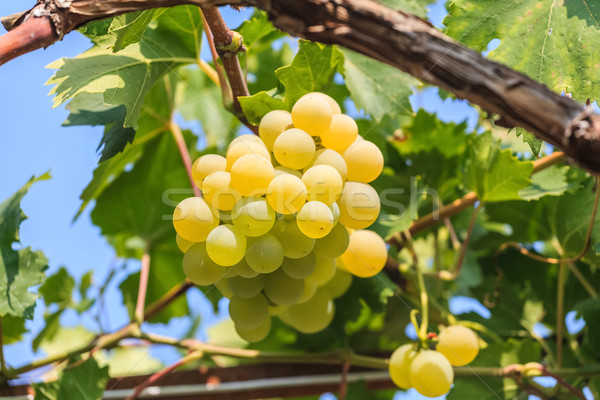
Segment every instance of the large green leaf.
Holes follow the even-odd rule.
[[[585,0],[566,1],[562,0],[521,0],[507,1],[485,0],[454,0],[449,7],[449,16],[445,21],[449,35],[479,51],[485,50],[491,40],[496,38],[501,40],[500,46],[489,54],[490,58],[508,65],[545,84],[558,93],[563,92],[572,93],[575,99],[583,101],[589,98],[596,100],[600,95],[600,72],[596,50],[600,45],[600,30],[597,4],[591,9],[589,5],[596,2]]]
[[[45,303],[48,305],[55,303],[65,306],[70,303],[72,299],[72,294],[75,284],[75,280],[63,266],[56,273],[46,278],[43,284],[40,286],[39,291],[43,298]]]
[[[425,18],[427,14],[427,6],[435,1],[431,0],[377,0],[378,2],[382,3],[391,8],[395,9],[420,16],[420,17]]]
[[[531,181],[531,185],[521,190],[519,194],[523,200],[535,200],[548,195],[555,196],[559,196],[571,189],[574,188],[574,184],[568,182],[566,175],[569,169],[556,166],[539,172],[532,176]]]
[[[587,335],[586,333],[584,345],[587,352],[589,350],[589,356],[598,360],[600,360],[600,301],[597,299],[590,299],[578,304],[577,308],[578,316],[585,320]]]
[[[117,52],[134,43],[138,43],[141,39],[145,30],[151,22],[165,11],[164,9],[153,9],[149,10],[139,11],[116,16],[112,21],[108,30],[108,33],[114,34],[116,37],[115,43],[113,48],[113,52]]]
[[[289,108],[284,101],[277,97],[271,96],[268,92],[262,91],[251,96],[245,97],[240,97],[239,100],[245,115],[250,123],[258,125],[263,117],[269,112],[273,110],[288,110]]]
[[[35,392],[35,400],[100,400],[105,390],[109,378],[108,371],[108,367],[100,367],[94,358],[90,357],[89,359],[82,363],[73,364],[65,369],[58,381],[47,383],[38,383],[33,385]]]

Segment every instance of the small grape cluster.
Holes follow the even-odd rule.
[[[476,334],[469,328],[459,325],[451,325],[440,332],[435,350],[423,350],[419,348],[419,344],[406,344],[399,347],[393,352],[389,362],[389,370],[392,381],[399,387],[403,389],[415,388],[421,394],[428,397],[437,397],[446,394],[450,389],[454,379],[454,374],[452,366],[464,366],[475,359],[479,351],[479,340]]]
[[[363,277],[373,276],[382,270],[387,260],[387,247],[382,238],[373,231],[364,230],[376,220],[381,209],[378,193],[368,184],[382,173],[384,158],[378,146],[360,137],[355,119],[341,113],[339,105],[329,96],[316,92],[305,95],[294,104],[292,111],[274,110],[265,115],[259,124],[259,136],[243,135],[231,141],[225,157],[214,154],[203,155],[193,164],[192,177],[204,196],[187,198],[176,206],[173,218],[179,248],[184,252],[183,267],[186,276],[197,285],[215,285],[230,301],[229,312],[239,336],[250,342],[264,340],[271,328],[271,317],[276,315],[285,323],[304,333],[314,333],[326,328],[334,317],[334,299],[344,294],[351,285],[352,275]]]

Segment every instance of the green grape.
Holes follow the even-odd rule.
[[[267,200],[261,197],[248,197],[242,199],[237,202],[232,211],[232,217],[233,225],[245,235],[251,237],[256,237],[261,236],[269,232],[272,228],[275,222],[276,214],[274,210],[269,206]]]
[[[178,247],[183,253],[187,252],[188,249],[195,244],[196,244],[196,242],[192,242],[185,239],[178,234],[176,234],[176,243]]]
[[[236,326],[243,329],[255,329],[262,325],[265,320],[269,318],[269,307],[268,302],[264,295],[258,294],[259,295],[246,299],[244,299],[234,295],[230,300],[229,307],[229,313]]]
[[[221,223],[224,224],[232,224],[232,218],[231,211],[219,211],[219,215]]]
[[[233,293],[230,288],[228,282],[228,280],[224,279],[220,279],[214,284],[217,288],[225,298],[230,299],[233,295]]]
[[[221,225],[212,230],[206,241],[206,247],[208,254],[213,261],[218,264],[224,266],[232,266],[240,262],[244,256],[246,249],[246,237],[236,228],[232,225]]]
[[[332,121],[328,129],[321,134],[322,145],[327,148],[342,153],[350,146],[352,145],[358,135],[358,127],[354,119],[346,115],[341,114],[333,115]]]
[[[248,298],[253,297],[257,295],[262,291],[264,284],[264,280],[263,275],[260,274],[252,278],[246,278],[239,276],[234,277],[227,280],[229,287],[234,295],[243,298]]]
[[[347,271],[359,277],[370,277],[375,275],[383,269],[387,261],[388,255],[386,243],[377,233],[367,230],[356,230],[351,233],[347,250],[340,256],[341,261]]]
[[[274,142],[281,133],[292,125],[292,120],[291,115],[289,112],[282,110],[273,110],[266,114],[262,119],[259,125],[259,135],[268,150],[272,152]]]
[[[320,96],[310,95],[306,95],[298,100],[293,107],[291,113],[294,126],[306,132],[312,136],[318,136],[328,129],[331,123],[333,114],[332,109],[328,102]]]
[[[202,182],[204,178],[213,172],[218,171],[226,171],[226,161],[225,157],[215,154],[207,154],[198,158],[194,163],[192,167],[192,177],[197,187],[201,189]]]
[[[231,169],[231,186],[237,190],[243,196],[259,196],[266,193],[269,185],[274,177],[274,169],[270,161],[255,154],[246,154],[238,159],[233,165]]]
[[[406,344],[397,348],[391,355],[388,368],[391,378],[395,385],[403,389],[413,388],[410,379],[410,369],[412,362],[417,354],[415,348],[414,344]]]
[[[250,268],[245,259],[244,257],[242,260],[233,267],[232,267],[236,272],[238,276],[245,278],[251,278],[256,277],[259,273]]]
[[[351,274],[338,268],[336,268],[335,274],[323,287],[334,299],[340,297],[346,293],[350,287],[353,279]]]
[[[258,272],[263,274],[273,272],[281,266],[284,258],[284,252],[282,246],[275,236],[269,233],[260,237],[254,238],[249,238],[245,259],[248,263],[249,267]]]
[[[270,305],[269,308],[269,314],[272,316],[278,316],[285,312],[287,310],[288,306],[280,305]]]
[[[310,167],[318,165],[328,165],[336,169],[342,178],[343,181],[345,181],[347,176],[347,168],[346,163],[342,156],[337,152],[333,150],[329,149],[320,149],[315,152],[315,157]]]
[[[231,187],[231,177],[229,172],[221,171],[217,171],[208,175],[203,181],[201,189],[207,203],[213,207],[223,211],[230,211],[241,197],[240,193]]]
[[[282,175],[289,174],[294,176],[298,178],[302,178],[302,173],[299,171],[288,167],[282,166],[278,166],[274,168],[275,176],[276,177]]]
[[[340,216],[339,221],[348,228],[357,229],[363,229],[369,226],[375,222],[379,215],[381,206],[379,197],[376,191],[369,185],[365,183],[355,182],[346,182],[340,198],[338,204],[340,211]]]
[[[470,329],[464,326],[458,325],[453,325],[442,330],[438,336],[438,343],[435,349],[445,356],[453,366],[463,366],[474,360],[478,354],[479,350],[479,343],[477,335]]]
[[[339,207],[337,203],[334,203],[329,206],[332,212],[332,213],[334,220],[334,225],[336,225],[339,221],[340,215],[340,211]]]
[[[305,284],[303,280],[291,278],[280,269],[279,269],[265,276],[264,287],[264,293],[271,302],[281,305],[289,305],[297,303],[304,291],[304,286]]]
[[[327,292],[323,290],[318,290],[307,302],[291,305],[284,314],[288,323],[297,330],[303,333],[309,334],[318,332],[326,328],[332,321],[335,311],[334,302]]]
[[[314,159],[316,146],[312,137],[302,130],[293,128],[285,131],[278,136],[273,146],[273,153],[277,161],[283,166],[295,169],[301,169],[309,165]]]
[[[314,295],[318,289],[318,285],[309,281],[305,281],[304,284],[304,290],[301,296],[296,303],[297,304],[303,303],[311,299]]]
[[[451,365],[447,359],[439,352],[431,350],[425,350],[416,355],[411,364],[410,369],[410,381],[413,387],[421,394],[428,397],[436,397],[444,395],[450,390],[454,377],[454,373]]]
[[[333,115],[334,114],[341,114],[341,109],[338,103],[331,97],[323,93],[319,92],[310,92],[303,96],[302,97],[302,98],[307,97],[314,97],[318,99],[322,100],[329,104],[332,110]]]
[[[327,235],[333,229],[333,215],[330,208],[326,204],[319,201],[308,201],[297,214],[297,225],[301,232],[307,236],[314,239],[321,238]]]
[[[307,256],[313,249],[315,244],[315,239],[310,238],[303,234],[299,229],[296,222],[296,218],[291,217],[277,219],[271,232],[279,241],[282,245],[285,257],[296,259]]]
[[[336,224],[328,234],[322,238],[316,240],[314,250],[314,252],[317,256],[329,258],[334,258],[338,257],[346,251],[349,243],[349,234],[347,229],[341,224]]]
[[[192,242],[201,242],[205,241],[209,233],[219,224],[219,220],[215,215],[215,213],[203,199],[199,197],[190,197],[180,202],[175,209],[173,215],[173,224],[176,231],[182,238]]]
[[[334,277],[336,270],[336,266],[335,259],[329,258],[320,257],[316,257],[316,263],[315,270],[305,279],[320,286],[323,286]]]
[[[303,279],[310,275],[314,270],[316,266],[316,259],[315,254],[312,252],[306,256],[301,258],[295,259],[285,257],[281,267],[284,272],[289,276],[296,279]]]
[[[194,245],[185,253],[182,264],[184,273],[188,279],[197,285],[204,286],[211,285],[222,279],[227,272],[227,269],[215,263],[208,255],[206,248],[206,244],[203,242]]]
[[[308,201],[319,201],[324,203],[327,205],[334,203],[341,194],[344,184],[342,178],[337,170],[331,166],[327,165],[318,165],[310,168],[303,174],[302,181],[306,187]]]
[[[367,140],[361,140],[351,145],[343,154],[348,170],[347,179],[351,181],[355,181],[367,183],[376,179],[381,173],[383,169],[384,161],[383,155],[377,146],[373,143]]]
[[[247,140],[230,144],[227,152],[226,161],[227,161],[226,168],[227,171],[230,171],[236,161],[240,158],[245,155],[252,154],[257,157],[261,157],[265,159],[270,162],[271,158],[270,152],[266,148],[262,142],[249,141]],[[261,140],[257,138],[259,141]]]
[[[269,185],[266,197],[271,207],[280,214],[292,214],[297,212],[305,204],[307,197],[307,190],[302,180],[297,177],[290,174],[283,174],[274,178]]]
[[[256,328],[251,329],[247,329],[242,327],[238,324],[234,324],[235,329],[237,333],[240,337],[248,342],[252,343],[259,342],[265,339],[268,335],[271,329],[271,319],[269,316],[261,325]]]
[[[223,278],[230,278],[237,277],[238,275],[235,267],[231,266],[227,267],[225,267],[226,270],[224,275]]]

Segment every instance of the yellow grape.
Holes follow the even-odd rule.
[[[347,179],[351,181],[355,181],[367,183],[376,179],[381,173],[383,169],[384,161],[383,155],[377,146],[373,143],[367,140],[362,140],[353,144],[343,153],[343,157],[346,163],[348,171]]]
[[[338,222],[340,217],[340,211],[339,206],[336,201],[329,206],[332,212],[333,218],[334,216],[334,224],[335,226]]]
[[[454,377],[454,373],[451,365],[447,359],[439,352],[431,350],[425,350],[417,354],[413,360],[410,367],[410,381],[413,387],[421,394],[428,397],[436,397],[444,395],[450,390]]]
[[[275,223],[276,214],[274,210],[270,207],[265,199],[261,197],[246,197],[237,202],[232,211],[232,217],[233,225],[237,227],[244,235],[251,237],[256,237],[261,236],[269,232]]]
[[[320,136],[324,131],[328,129],[331,123],[333,114],[331,107],[326,100],[324,100],[319,96],[312,95],[308,94],[298,100],[293,107],[291,112],[293,123],[295,127],[304,131],[312,136]]]
[[[333,228],[333,215],[331,209],[326,204],[319,201],[309,201],[301,208],[296,217],[298,227],[303,234],[314,239],[321,238],[327,235]]]
[[[213,172],[218,171],[225,171],[226,167],[226,161],[225,157],[215,154],[207,154],[198,158],[194,163],[192,167],[192,177],[197,187],[200,188],[202,184],[203,179],[207,176]]]
[[[302,180],[295,176],[290,174],[282,174],[274,178],[269,185],[266,198],[270,206],[276,211],[281,214],[293,214],[300,210],[305,203],[307,198],[307,190]]]
[[[332,321],[335,311],[335,307],[332,298],[326,291],[319,289],[308,301],[298,304],[291,305],[282,315],[284,320],[300,332],[308,334],[319,332],[327,327]]]
[[[321,134],[321,142],[324,147],[334,150],[342,154],[356,139],[358,135],[358,126],[352,117],[342,114],[333,115],[331,124],[328,129]]]
[[[346,293],[350,287],[353,279],[351,274],[338,268],[336,268],[334,276],[322,287],[328,291],[332,298],[336,298],[340,297]]]
[[[285,257],[296,259],[305,257],[313,250],[315,243],[315,239],[308,237],[301,232],[296,222],[296,218],[292,216],[288,216],[276,221],[271,232],[279,241],[282,245]]]
[[[348,228],[355,229],[363,229],[374,223],[379,215],[381,206],[379,197],[376,191],[369,185],[365,183],[355,182],[346,182],[338,203],[340,211],[339,221]]]
[[[331,232],[324,237],[316,240],[314,249],[314,253],[318,256],[322,257],[333,258],[339,257],[347,249],[349,242],[349,234],[347,229],[341,224],[337,224],[332,228]]]
[[[238,159],[233,165],[231,169],[231,185],[243,196],[259,196],[266,193],[269,185],[274,177],[274,169],[270,161],[255,154],[246,154]]]
[[[255,328],[251,329],[247,329],[242,327],[238,324],[234,324],[235,329],[239,336],[243,339],[250,343],[259,342],[266,338],[269,333],[271,329],[271,317],[267,317],[261,325]]]
[[[196,242],[192,242],[187,240],[182,237],[177,233],[176,236],[176,243],[179,249],[184,253],[192,246],[197,243]]]
[[[218,264],[224,266],[232,266],[240,262],[244,256],[246,249],[246,237],[236,228],[232,225],[221,225],[212,230],[206,241],[206,247],[208,254],[213,261]]]
[[[240,193],[238,191],[231,187],[231,177],[229,172],[221,171],[217,171],[210,174],[203,180],[201,189],[206,201],[213,207],[223,211],[230,211],[241,197]]]
[[[412,388],[412,384],[410,380],[410,369],[412,362],[417,354],[415,348],[414,344],[406,344],[397,348],[391,355],[388,368],[391,378],[395,385],[403,389],[407,389]]]
[[[292,120],[291,115],[288,111],[280,110],[273,110],[266,114],[262,119],[259,125],[259,135],[269,152],[273,150],[273,145],[276,139],[281,133],[292,125]]]
[[[310,275],[306,277],[306,281],[316,284],[319,286],[323,286],[333,278],[336,272],[336,268],[335,259],[322,257],[316,257],[315,269]]]
[[[306,187],[309,201],[319,201],[329,205],[335,202],[342,192],[344,185],[343,179],[339,173],[334,167],[327,165],[318,165],[310,168],[303,174],[302,181]]]
[[[474,360],[478,354],[479,350],[479,343],[477,335],[470,329],[464,326],[458,325],[453,325],[442,330],[438,336],[439,341],[435,349],[445,356],[453,366],[463,366]]]
[[[300,171],[287,167],[282,166],[278,166],[274,168],[275,172],[275,177],[282,175],[289,174],[297,177],[300,178],[302,177],[302,173]]]
[[[347,168],[346,163],[342,156],[337,152],[333,150],[329,149],[320,149],[316,151],[314,160],[310,166],[323,165],[327,165],[331,166],[337,170],[342,178],[343,181],[345,181],[347,177]]]
[[[293,128],[285,131],[278,136],[273,145],[273,153],[277,161],[283,166],[295,169],[301,169],[307,166],[313,161],[315,154],[315,144],[313,138],[304,131]]]
[[[245,155],[252,154],[263,158],[271,162],[271,158],[269,150],[267,150],[263,143],[259,143],[252,141],[246,141],[248,140],[230,144],[228,149],[226,159],[227,163],[226,166],[226,170],[230,171],[235,162],[243,156]],[[257,138],[259,141],[261,140]]]
[[[259,295],[246,299],[234,295],[230,300],[229,307],[229,315],[237,327],[244,329],[256,329],[262,325],[266,319],[270,318],[269,313],[269,305],[267,300],[263,294],[257,294]]]
[[[264,146],[264,143],[260,137],[255,135],[256,134],[242,134],[233,139],[230,144],[229,147],[241,142],[249,143],[251,142]]]
[[[197,285],[206,286],[214,284],[223,278],[227,274],[227,269],[215,263],[209,256],[206,249],[206,244],[202,242],[194,245],[185,253],[182,264],[184,273],[188,279]]]
[[[302,97],[302,98],[307,97],[315,97],[315,98],[323,100],[329,104],[332,110],[333,114],[341,114],[341,109],[338,103],[331,97],[323,93],[319,92],[310,92],[303,96]]]
[[[367,230],[356,230],[350,234],[348,248],[340,257],[345,268],[351,273],[359,277],[370,277],[375,275],[383,269],[386,263],[388,255],[386,243],[377,233]]]
[[[197,242],[201,242],[205,241],[208,235],[219,223],[219,219],[216,217],[214,212],[202,198],[198,197],[190,197],[180,202],[176,207],[173,214],[173,224],[175,229],[180,236],[188,241]]]

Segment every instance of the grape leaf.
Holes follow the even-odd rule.
[[[531,185],[519,191],[519,196],[525,200],[536,200],[544,196],[550,195],[553,196],[559,196],[571,189],[574,188],[575,185],[567,181],[567,168],[562,168],[558,166],[551,167],[553,168],[548,168],[533,175],[531,179]]]
[[[70,303],[72,299],[72,292],[75,285],[75,279],[67,272],[66,268],[62,267],[56,273],[46,278],[44,282],[39,288],[39,292],[42,296],[46,305],[49,305],[55,303],[64,307]]]
[[[598,25],[590,26],[589,22],[597,17],[597,8],[585,10],[588,1],[584,0],[561,2],[550,0],[522,0],[510,1],[482,0],[456,0],[449,5],[449,15],[444,21],[449,35],[479,51],[485,50],[491,40],[497,38],[501,40],[499,47],[490,53],[488,57],[507,65],[547,85],[556,92],[572,93],[575,100],[584,101],[589,98],[596,100],[600,95],[600,70],[597,66],[596,48],[600,47],[600,33]],[[587,19],[580,19],[583,13],[588,13]]]
[[[589,299],[577,305],[576,309],[578,317],[583,318],[586,324],[586,332],[584,344],[586,351],[590,351],[590,353],[596,360],[600,360],[600,301],[596,299]]]
[[[41,343],[51,341],[54,336],[60,331],[60,318],[64,310],[65,309],[60,309],[53,313],[47,314],[44,316],[45,324],[43,328],[35,337],[32,341],[32,349],[36,352],[39,348]]]
[[[107,32],[116,36],[113,52],[117,52],[125,48],[131,44],[138,43],[142,38],[144,31],[152,21],[163,13],[166,9],[154,9],[150,10],[139,11],[125,14],[114,17]]]
[[[28,291],[29,288],[42,282],[44,278],[44,272],[47,267],[47,260],[41,251],[32,251],[30,247],[14,251],[12,245],[19,240],[19,226],[27,218],[20,206],[21,201],[35,181],[48,180],[51,176],[47,173],[39,177],[33,177],[17,192],[0,204],[0,294],[0,316],[10,315],[21,318],[32,319],[36,300],[40,295]]]
[[[564,3],[567,9],[567,13],[569,17],[578,17],[578,18],[586,21],[588,25],[593,27],[600,28],[600,3],[590,0],[577,0],[573,1],[568,1]]]
[[[501,150],[498,142],[492,136],[490,132],[479,135],[473,136],[469,150],[469,157],[466,164],[466,183],[469,188],[477,193],[479,199],[484,202],[493,202],[520,199],[519,191],[530,185],[530,175],[533,169],[533,163],[520,161],[512,155],[511,150]]]
[[[516,131],[516,135],[517,137],[521,136],[524,143],[528,144],[533,154],[538,158],[543,142],[541,139],[537,139],[534,134],[523,129],[517,126]]]
[[[263,91],[247,97],[240,97],[239,100],[244,113],[250,123],[257,125],[259,124],[261,119],[271,110],[289,110],[289,107],[283,101],[276,97],[272,97],[269,93]]]
[[[376,0],[379,2],[391,8],[405,12],[417,15],[422,18],[425,18],[427,15],[427,8],[426,6],[434,2],[433,0]]]
[[[21,341],[23,334],[27,332],[27,328],[25,326],[25,319],[17,317],[10,315],[6,315],[2,317],[2,341],[3,345],[7,345]]]
[[[59,327],[58,331],[55,334],[44,337],[40,342],[40,348],[49,356],[51,356],[70,352],[88,345],[95,336],[94,333],[81,326],[77,326],[73,327]]]
[[[35,396],[34,400],[101,400],[105,390],[109,378],[108,371],[108,367],[100,367],[94,358],[92,357],[80,364],[75,364],[67,367],[56,382],[32,384],[35,391]]]

